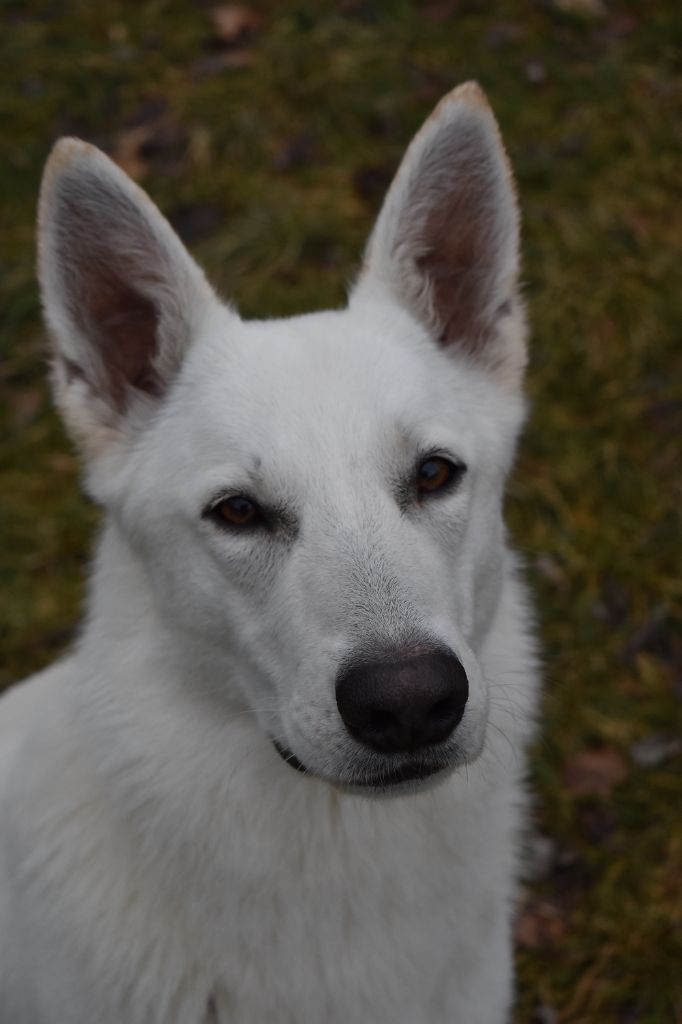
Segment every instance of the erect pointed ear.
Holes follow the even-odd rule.
[[[525,327],[522,307],[517,292],[519,225],[513,177],[494,117],[482,90],[474,83],[466,83],[444,97],[411,143],[390,188],[367,247],[365,265],[350,301],[387,293],[412,313],[440,344],[451,346],[513,386],[519,383],[525,362]]]
[[[88,455],[95,456],[116,439],[120,441],[157,401],[178,370],[185,351],[215,298],[205,278],[169,225],[143,191],[95,147],[74,139],[61,139],[55,146],[45,169],[39,205],[39,272],[45,316],[53,340],[53,374],[57,400],[70,428]]]

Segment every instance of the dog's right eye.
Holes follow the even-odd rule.
[[[256,526],[264,522],[264,516],[257,504],[247,497],[241,495],[237,495],[223,499],[210,507],[205,514],[209,518],[220,525],[235,528],[247,528]]]
[[[455,463],[441,456],[435,455],[422,461],[417,468],[417,491],[420,499],[448,490],[462,477],[465,471],[465,466],[460,463]]]

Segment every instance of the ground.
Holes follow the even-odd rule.
[[[533,411],[509,491],[508,518],[537,598],[547,680],[541,736],[532,755],[537,829],[518,925],[518,1024],[665,1024],[682,1021],[682,833],[679,816],[682,697],[680,610],[682,378],[679,180],[682,13],[674,1],[644,3],[591,0],[379,2],[261,2],[248,6],[133,0],[4,0],[0,94],[3,195],[0,240],[0,458],[2,474],[0,517],[0,688],[52,660],[70,642],[82,599],[84,571],[98,515],[77,490],[77,462],[49,404],[34,263],[34,209],[42,162],[57,136],[74,133],[100,145],[151,192],[218,286],[247,315],[286,314],[340,303],[383,192],[410,137],[442,93],[469,77],[481,81],[499,117],[519,182],[524,224],[524,285],[533,333],[529,386]]]

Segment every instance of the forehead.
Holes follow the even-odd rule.
[[[179,446],[215,460],[246,458],[266,463],[288,463],[315,453],[348,459],[367,452],[428,444],[454,444],[456,453],[466,458],[473,441],[473,420],[485,419],[490,396],[478,375],[458,366],[421,335],[420,329],[401,314],[361,316],[345,309],[282,320],[242,322],[228,315],[218,320],[192,350],[171,411]]]

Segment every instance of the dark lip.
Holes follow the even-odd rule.
[[[372,779],[357,781],[353,785],[374,788],[386,788],[429,778],[443,770],[445,766],[440,763],[408,763],[398,768],[384,773]]]
[[[378,790],[401,786],[407,783],[416,782],[427,779],[444,770],[448,766],[441,763],[431,763],[415,762],[405,764],[372,778],[361,778],[348,781],[344,780],[327,780],[347,789]],[[298,772],[309,775],[313,774],[294,753],[273,739],[273,745],[285,763]]]
[[[304,764],[289,750],[281,745],[274,739],[272,741],[275,748],[286,764],[297,771],[306,774],[311,774]]]

